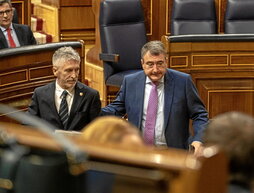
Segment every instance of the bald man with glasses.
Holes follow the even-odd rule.
[[[13,12],[13,8],[11,3],[10,0],[0,0],[0,49],[7,48],[11,48],[18,47],[26,45],[32,45],[37,44],[37,43],[29,26],[21,24],[18,24],[12,23],[14,13]]]

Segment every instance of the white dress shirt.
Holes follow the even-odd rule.
[[[59,112],[60,106],[62,98],[62,94],[64,90],[65,89],[62,89],[58,84],[56,80],[55,98],[55,103],[58,114]],[[70,114],[70,112],[73,101],[75,89],[74,89],[70,92],[67,90],[66,90],[68,93],[66,97],[66,99],[68,106],[68,114]]]
[[[11,31],[11,35],[15,43],[16,47],[20,47],[20,44],[18,40],[17,35],[14,29],[12,23],[10,26]],[[8,47],[10,47],[8,39],[7,31],[6,28],[0,26],[1,29],[3,33],[8,44]]]

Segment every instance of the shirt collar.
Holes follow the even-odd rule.
[[[151,84],[152,83],[151,79],[147,76],[146,77],[146,84]],[[164,76],[158,81],[158,85],[163,84],[164,84]]]
[[[56,91],[57,95],[61,96],[63,91],[66,89],[61,88],[59,84],[58,84],[56,80]],[[71,97],[73,96],[74,92],[74,87],[71,91],[67,90],[66,90]]]
[[[7,30],[7,29],[1,26],[0,27],[0,28],[2,31],[3,32]],[[12,22],[9,28],[12,30],[13,30],[13,25]]]

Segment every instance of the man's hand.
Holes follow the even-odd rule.
[[[194,141],[191,143],[191,147],[192,145],[194,149],[194,154],[195,156],[199,156],[202,155],[203,150],[204,146],[203,148],[203,143],[202,143],[199,141]]]

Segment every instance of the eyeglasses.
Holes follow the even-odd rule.
[[[154,66],[155,64],[156,66],[156,67],[160,68],[165,66],[165,62],[163,61],[159,61],[157,62],[147,62],[146,64],[148,68],[153,68]]]
[[[4,11],[0,11],[0,15],[1,17],[5,15],[3,14],[10,15],[12,13],[12,9],[8,9]]]

